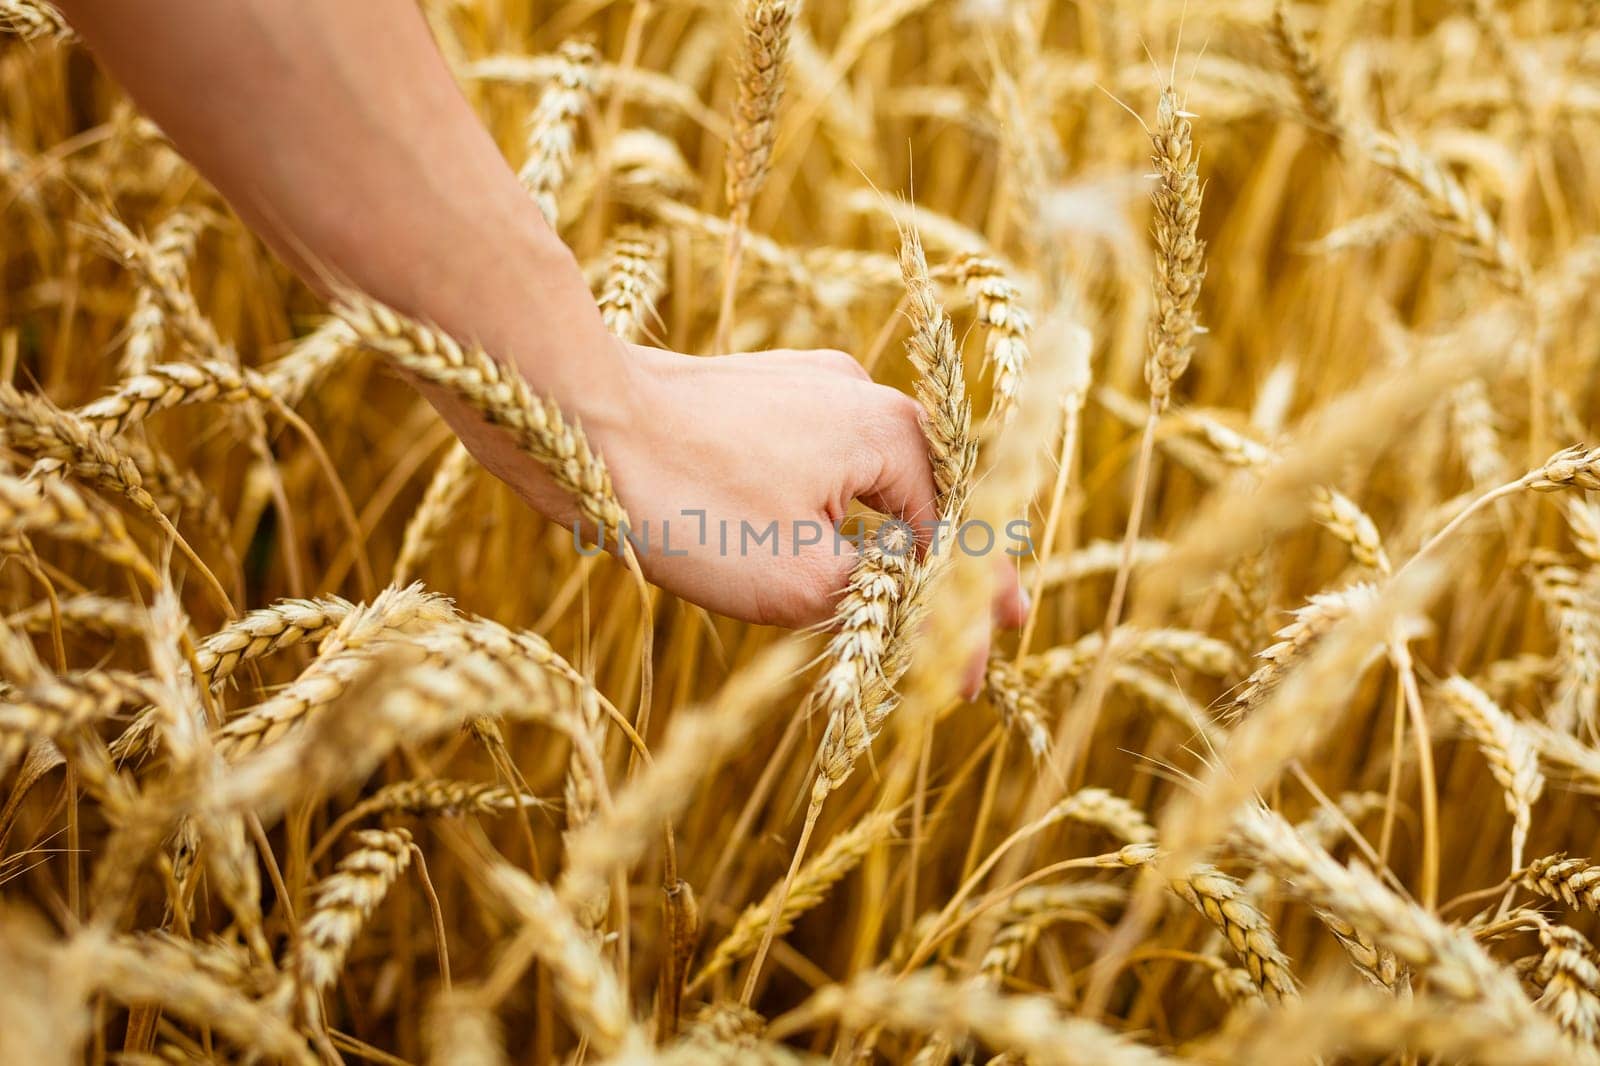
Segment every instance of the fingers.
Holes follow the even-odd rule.
[[[1026,620],[1028,609],[1027,596],[1014,569],[1002,562],[996,564],[999,569],[992,607],[992,622],[994,627],[1008,629],[1020,628]],[[988,662],[992,649],[991,631],[986,631],[980,644],[974,651],[964,670],[961,691],[964,698],[970,700],[977,698],[984,688]]]
[[[979,645],[974,651],[965,668],[962,679],[961,688],[961,696],[968,701],[975,699],[983,691],[991,645],[990,633],[986,630]]]
[[[1026,621],[1030,607],[1028,594],[1022,586],[1018,572],[1003,559],[996,563],[998,570],[993,609],[994,622],[998,627],[1012,629],[1020,628]]]
[[[809,374],[819,372],[862,382],[871,382],[871,375],[854,356],[840,350],[830,349],[773,349],[741,356],[748,361],[757,360],[766,366],[777,369],[802,369]]]
[[[820,543],[807,547],[791,557],[781,559],[782,565],[774,568],[751,590],[755,619],[758,623],[794,629],[819,625],[830,620],[847,585],[858,555],[856,548],[849,541],[835,538],[829,530]],[[812,525],[827,531],[827,522],[815,521]]]
[[[911,524],[921,543],[926,544],[931,534],[931,524],[936,516],[936,490],[926,441],[921,430],[921,407],[914,399],[894,389],[873,385],[867,403],[867,416],[860,429],[856,484],[850,486],[851,494],[876,510],[899,518]]]
[[[828,372],[865,382],[871,382],[871,376],[856,358],[842,351],[829,349],[799,351],[792,353],[799,360]]]

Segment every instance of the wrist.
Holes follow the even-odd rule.
[[[426,314],[453,335],[480,344],[490,355],[513,368],[537,395],[554,400],[566,415],[577,420],[593,433],[628,424],[638,408],[639,377],[626,346],[607,330],[575,256],[544,223],[525,196],[510,212],[484,212],[475,221],[465,249],[448,264],[436,263],[440,271]]]

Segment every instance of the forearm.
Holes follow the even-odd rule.
[[[531,202],[452,79],[413,0],[64,0],[61,5],[99,58],[236,209],[311,284],[346,281],[512,360],[535,387],[566,403],[592,391],[622,356],[609,342],[578,268]]]

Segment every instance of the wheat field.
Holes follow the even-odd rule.
[[[634,558],[586,552],[480,468],[397,369],[454,390],[538,459],[602,528],[626,521],[602,456],[551,401],[505,384],[491,354],[350,290],[327,302],[298,282],[119,91],[44,0],[0,0],[0,1062],[499,1063],[1543,1063],[1600,1061],[1600,864],[1600,499],[1596,374],[1600,357],[1600,5],[1582,0],[815,0],[423,1],[462,90],[587,273],[609,329],[622,337],[699,355],[773,347],[841,349],[921,402],[942,520],[1029,524],[1032,552],[1010,559],[1034,605],[1021,631],[996,633],[979,696],[964,699],[963,665],[985,645],[993,559],[865,549],[827,627],[797,633],[733,622],[643,585]]]

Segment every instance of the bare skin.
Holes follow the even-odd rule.
[[[799,522],[832,523],[853,500],[914,522],[933,514],[933,481],[912,398],[870,381],[854,358],[836,351],[772,351],[714,360],[624,344],[607,332],[575,259],[544,220],[455,84],[413,0],[160,0],[56,0],[105,66],[276,252],[315,287],[340,278],[405,311],[479,342],[578,419],[611,468],[618,495],[636,523],[672,521],[672,557],[654,549],[641,560],[651,581],[706,608],[746,621],[794,627],[827,620],[851,569],[854,549],[826,534],[820,544],[796,547],[790,535]],[[509,439],[448,396],[423,390],[477,458],[541,513],[565,522],[573,517],[572,503]],[[716,522],[762,530],[775,519],[783,533],[777,550],[720,551]],[[1018,625],[1024,610],[1015,578],[1007,577],[996,615],[1003,624]],[[706,510],[713,536],[697,545],[698,519],[682,516],[685,509]]]

